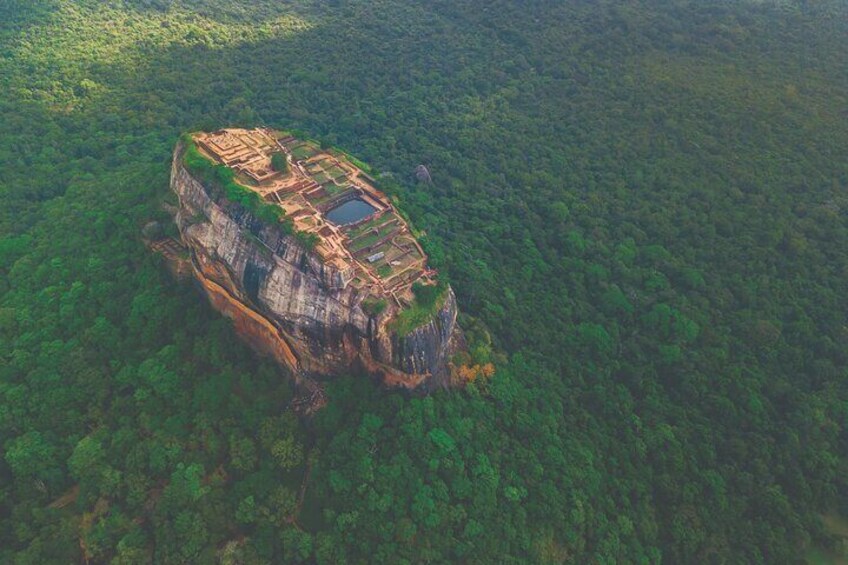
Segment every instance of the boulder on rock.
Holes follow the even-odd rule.
[[[424,183],[431,183],[432,179],[430,173],[428,169],[425,165],[421,164],[416,167],[415,172],[415,176],[418,181]]]
[[[164,234],[164,230],[162,225],[157,221],[151,221],[145,225],[142,229],[142,235],[145,239],[152,240],[161,238]]]

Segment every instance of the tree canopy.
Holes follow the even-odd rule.
[[[848,330],[848,160],[847,10],[841,1],[488,2],[466,0],[303,2],[205,0],[5,0],[0,8],[0,563],[279,563],[565,562],[782,563],[838,549],[833,537],[848,513]],[[293,389],[282,369],[248,351],[191,284],[173,281],[140,236],[150,220],[168,226],[170,159],[182,132],[262,124],[299,131],[358,156],[410,217],[431,257],[452,283],[478,363],[494,363],[494,376],[425,398],[378,390],[366,378],[342,375],[327,384],[328,405],[310,420],[299,421],[290,410]],[[414,182],[419,163],[427,163],[432,183]]]

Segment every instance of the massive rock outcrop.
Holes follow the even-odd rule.
[[[347,283],[350,276],[324,261],[299,238],[287,233],[276,224],[261,220],[244,206],[229,200],[214,183],[202,182],[190,173],[183,162],[184,142],[175,149],[170,186],[180,199],[176,219],[182,241],[189,251],[194,274],[214,307],[232,320],[238,333],[255,348],[272,356],[290,369],[298,380],[354,373],[369,373],[387,386],[427,390],[449,384],[449,360],[458,338],[456,298],[449,287],[441,298],[436,313],[420,326],[402,335],[393,330],[393,321],[403,308],[401,304],[385,300],[378,308],[363,308],[363,301],[374,300],[368,290]]]

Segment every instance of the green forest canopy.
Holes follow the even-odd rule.
[[[300,2],[201,0],[8,0],[0,5],[0,511],[0,563],[113,562],[578,562],[791,562],[808,551],[827,554],[837,518],[848,516],[848,380],[846,376],[848,276],[848,118],[848,16],[844,2],[654,1],[641,2],[365,1]],[[164,221],[171,153],[180,133],[232,125],[267,125],[299,128],[370,162],[381,179],[394,179],[403,208],[427,235],[427,252],[449,275],[462,309],[487,328],[505,357],[491,382],[422,399],[377,390],[367,380],[341,377],[328,386],[329,405],[311,421],[298,421],[286,408],[293,392],[280,369],[248,352],[190,284],[174,283],[140,241],[140,228],[153,217]],[[426,162],[434,183],[415,184],[412,172]]]

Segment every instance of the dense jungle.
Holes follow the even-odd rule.
[[[848,6],[843,0],[492,0],[253,0],[0,0],[0,563],[77,563],[826,563],[848,558],[848,152]],[[495,375],[427,396],[382,390],[363,376],[341,375],[327,383],[328,406],[310,418],[298,418],[289,407],[295,391],[284,370],[247,348],[190,282],[177,282],[142,241],[142,228],[153,219],[168,225],[170,161],[180,134],[230,125],[288,127],[365,160],[422,233],[429,257],[455,290],[475,361],[494,364]],[[417,182],[413,171],[424,163],[433,182]]]

